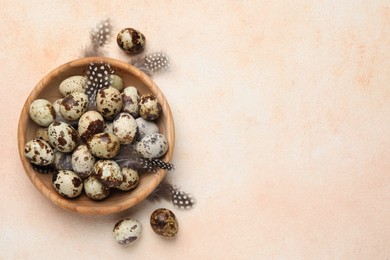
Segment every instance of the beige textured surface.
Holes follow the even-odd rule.
[[[3,93],[0,97],[1,128],[0,199],[0,259],[47,259],[56,257],[100,259],[117,259],[134,257],[141,259],[260,259],[390,259],[390,72],[390,3],[386,1],[246,1],[160,1],[103,1],[62,1],[56,0],[42,1],[1,0],[0,51],[2,87]],[[170,54],[173,64],[171,72],[153,77],[170,103],[176,125],[176,146],[174,159],[177,169],[169,178],[197,196],[198,203],[194,210],[186,212],[175,210],[180,223],[180,231],[176,240],[164,240],[154,234],[147,221],[154,208],[170,205],[145,203],[120,214],[103,217],[84,217],[61,210],[36,191],[23,172],[17,153],[16,130],[19,112],[30,89],[51,69],[78,57],[81,46],[87,42],[89,29],[104,16],[112,17],[116,31],[128,26],[141,30],[147,38],[147,51],[164,50]],[[132,217],[140,220],[144,227],[143,237],[133,248],[124,248],[114,243],[111,233],[114,223],[124,217]],[[108,48],[110,57],[126,59],[113,41]]]

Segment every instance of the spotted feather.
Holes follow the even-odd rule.
[[[87,68],[86,71],[87,83],[85,92],[89,98],[89,102],[93,105],[95,105],[97,92],[102,89],[107,88],[112,85],[113,80],[113,76],[114,70],[111,68],[110,64],[101,62],[99,63],[90,63]]]
[[[106,18],[99,22],[91,31],[90,35],[93,45],[100,46],[100,47],[106,45],[109,39],[111,38],[112,26],[109,18]]]
[[[171,163],[163,161],[159,159],[147,159],[143,158],[138,154],[133,145],[121,145],[119,152],[117,156],[113,158],[121,167],[129,167],[134,169],[140,172],[157,172],[157,169],[163,169],[169,171],[174,170],[175,166]]]
[[[184,192],[180,190],[176,187],[171,187],[172,197],[172,201],[173,205],[181,209],[192,209],[196,201],[195,200],[191,194]]]
[[[166,200],[172,203],[172,204],[180,209],[185,209],[187,210],[193,208],[196,202],[195,198],[192,195],[181,190],[176,186],[171,185],[170,183],[165,180],[163,180],[153,192],[147,198],[149,201],[156,202],[160,201],[161,199]]]
[[[145,73],[150,76],[163,72],[169,69],[171,63],[169,58],[164,52],[158,51],[139,57],[133,58],[130,62],[130,64],[136,67],[141,70]]]

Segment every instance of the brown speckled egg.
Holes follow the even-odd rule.
[[[86,141],[91,138],[95,134],[104,132],[104,124],[105,126],[104,120],[102,116],[99,112],[93,111],[88,111],[82,115],[79,120],[78,125],[78,132],[83,141]]]
[[[83,189],[83,180],[72,171],[66,170],[61,170],[56,172],[52,175],[52,183],[57,192],[62,196],[63,196],[67,198],[74,198],[80,195]]]
[[[138,154],[144,158],[158,158],[162,156],[167,152],[168,148],[168,142],[165,136],[161,134],[156,133],[146,136],[139,141],[136,147]]]
[[[130,219],[123,219],[125,220],[121,220],[115,224],[113,231],[113,235],[115,240],[120,244],[124,245],[128,245],[133,243],[138,240],[141,236],[142,232],[142,226],[140,222],[136,220]]]
[[[96,107],[97,109],[106,120],[110,120],[114,119],[117,114],[121,111],[122,107],[122,97],[120,92],[116,89],[112,87],[108,87],[108,88],[103,89],[98,92],[96,100]]]
[[[104,132],[107,133],[113,134],[113,122],[108,122],[106,121],[105,123]]]
[[[90,198],[94,200],[102,200],[106,198],[110,193],[110,188],[109,188],[105,186],[94,176],[89,176],[88,178],[84,180],[84,190],[86,195]]]
[[[159,133],[159,129],[156,123],[152,121],[148,121],[144,119],[141,117],[140,117],[136,119],[136,120],[138,131],[137,140],[140,140],[146,136],[149,135],[157,133]]]
[[[113,132],[115,136],[117,136],[121,144],[130,144],[134,139],[137,132],[137,124],[134,118],[128,113],[120,113],[113,122]]]
[[[36,136],[37,138],[43,140],[47,142],[49,142],[48,133],[48,128],[46,127],[41,127],[37,129]]]
[[[87,145],[90,152],[95,156],[101,158],[107,159],[112,158],[116,155],[118,154],[120,147],[120,143],[118,139],[114,134],[106,133],[98,133],[93,136],[87,141]]]
[[[118,186],[122,182],[123,178],[120,167],[115,161],[111,160],[100,160],[95,163],[94,168],[94,174],[102,184],[107,186],[110,187],[114,187]]]
[[[123,80],[120,76],[113,74],[115,75],[111,75],[112,83],[111,82],[111,87],[112,87],[116,89],[120,92],[123,90]]]
[[[117,38],[117,43],[120,48],[126,52],[130,54],[135,54],[140,52],[144,49],[146,41],[145,36],[139,31],[135,29],[131,28],[124,28],[118,33]]]
[[[139,181],[139,175],[137,171],[133,169],[127,167],[123,167],[122,170],[123,179],[119,186],[117,186],[117,188],[123,191],[128,191],[133,189],[138,185]]]
[[[91,154],[86,145],[79,145],[73,152],[71,158],[71,164],[74,172],[83,179],[89,176],[93,171],[93,167],[95,163],[95,157]]]
[[[174,237],[178,232],[178,222],[173,212],[165,208],[159,208],[153,212],[150,218],[150,223],[153,230],[153,231],[159,235],[166,237]]]
[[[68,120],[67,120],[61,115],[60,111],[61,101],[62,103],[63,98],[59,99],[58,99],[53,102],[52,105],[54,109],[56,116],[56,117],[55,121],[64,122],[68,122]]]
[[[38,99],[33,101],[30,105],[29,110],[29,115],[32,120],[37,124],[41,126],[47,127],[48,126],[56,119],[56,114],[52,105],[48,100],[42,99]]]
[[[57,150],[54,154],[54,159],[53,164],[55,169],[58,170],[72,170],[71,158],[71,154],[69,153],[65,153],[58,151]]]
[[[47,142],[43,140],[39,139],[34,139],[26,143],[24,151],[25,156],[27,157],[30,162],[36,165],[48,165],[52,163],[54,159],[54,155],[53,150]]]
[[[59,88],[60,93],[64,96],[66,96],[70,94],[78,92],[83,93],[84,93],[87,81],[87,78],[83,76],[76,75],[65,79],[60,83]]]
[[[122,93],[123,106],[122,110],[129,113],[135,118],[137,118],[139,114],[139,105],[138,107],[140,97],[139,96],[138,90],[134,87],[133,86],[129,86],[124,89]]]
[[[76,120],[80,118],[86,111],[88,107],[88,98],[87,94],[75,92],[77,93],[70,94],[63,98],[60,105],[60,112],[62,116],[66,119],[71,120]]]
[[[54,122],[49,126],[48,130],[49,140],[51,145],[59,151],[64,152],[70,152],[74,150],[77,146],[79,141],[79,137],[77,132],[73,127],[66,123],[62,122]]]
[[[153,120],[157,119],[160,115],[162,109],[160,104],[157,99],[154,95],[149,93],[150,94],[145,94],[141,96],[139,104],[139,112],[140,116],[146,120]]]

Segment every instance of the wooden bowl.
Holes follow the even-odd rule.
[[[90,62],[105,62],[110,64],[115,70],[115,74],[119,76],[123,79],[125,87],[131,85],[136,87],[141,94],[146,93],[153,93],[159,101],[162,107],[162,114],[156,121],[161,133],[165,135],[169,143],[169,147],[168,151],[162,160],[167,161],[171,161],[174,145],[174,124],[172,114],[169,106],[162,92],[150,78],[138,69],[124,62],[110,58],[96,57],[89,57],[76,60],[67,63],[53,70],[40,81],[32,91],[28,97],[21,112],[18,128],[18,145],[20,158],[27,175],[36,188],[45,196],[61,208],[82,214],[97,215],[101,215],[110,214],[122,211],[135,205],[143,200],[155,189],[165,176],[166,171],[158,169],[157,173],[149,173],[141,176],[139,185],[132,191],[113,191],[108,198],[102,201],[94,201],[88,198],[84,193],[75,199],[68,199],[61,196],[56,192],[51,182],[51,174],[43,174],[35,172],[24,154],[24,147],[26,143],[36,137],[36,132],[39,126],[32,121],[28,114],[29,107],[32,102],[39,98],[44,98],[52,102],[61,97],[59,90],[59,83],[68,77],[75,75],[83,75],[87,66]]]

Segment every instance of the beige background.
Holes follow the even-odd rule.
[[[0,0],[0,40],[1,80],[0,111],[1,115],[0,212],[0,259],[46,259],[56,257],[102,259],[136,258],[141,259],[290,259],[390,259],[390,253],[390,29],[390,1],[189,1],[42,1]],[[171,57],[173,64],[171,71],[153,78],[165,94],[173,112],[177,132],[174,159],[177,169],[169,178],[195,195],[199,204],[191,211],[174,210],[180,222],[180,233],[174,241],[165,240],[154,234],[147,221],[154,208],[171,205],[164,203],[153,204],[146,202],[120,214],[102,217],[86,217],[63,211],[37,192],[24,173],[18,157],[16,135],[19,112],[29,92],[44,75],[59,65],[79,57],[81,47],[87,43],[89,29],[103,17],[112,17],[116,32],[125,27],[135,27],[147,36],[147,51],[165,50]],[[115,222],[124,217],[138,218],[144,225],[143,238],[132,247],[124,248],[114,242],[111,231]],[[108,56],[124,60],[128,59],[112,41],[108,47]]]

